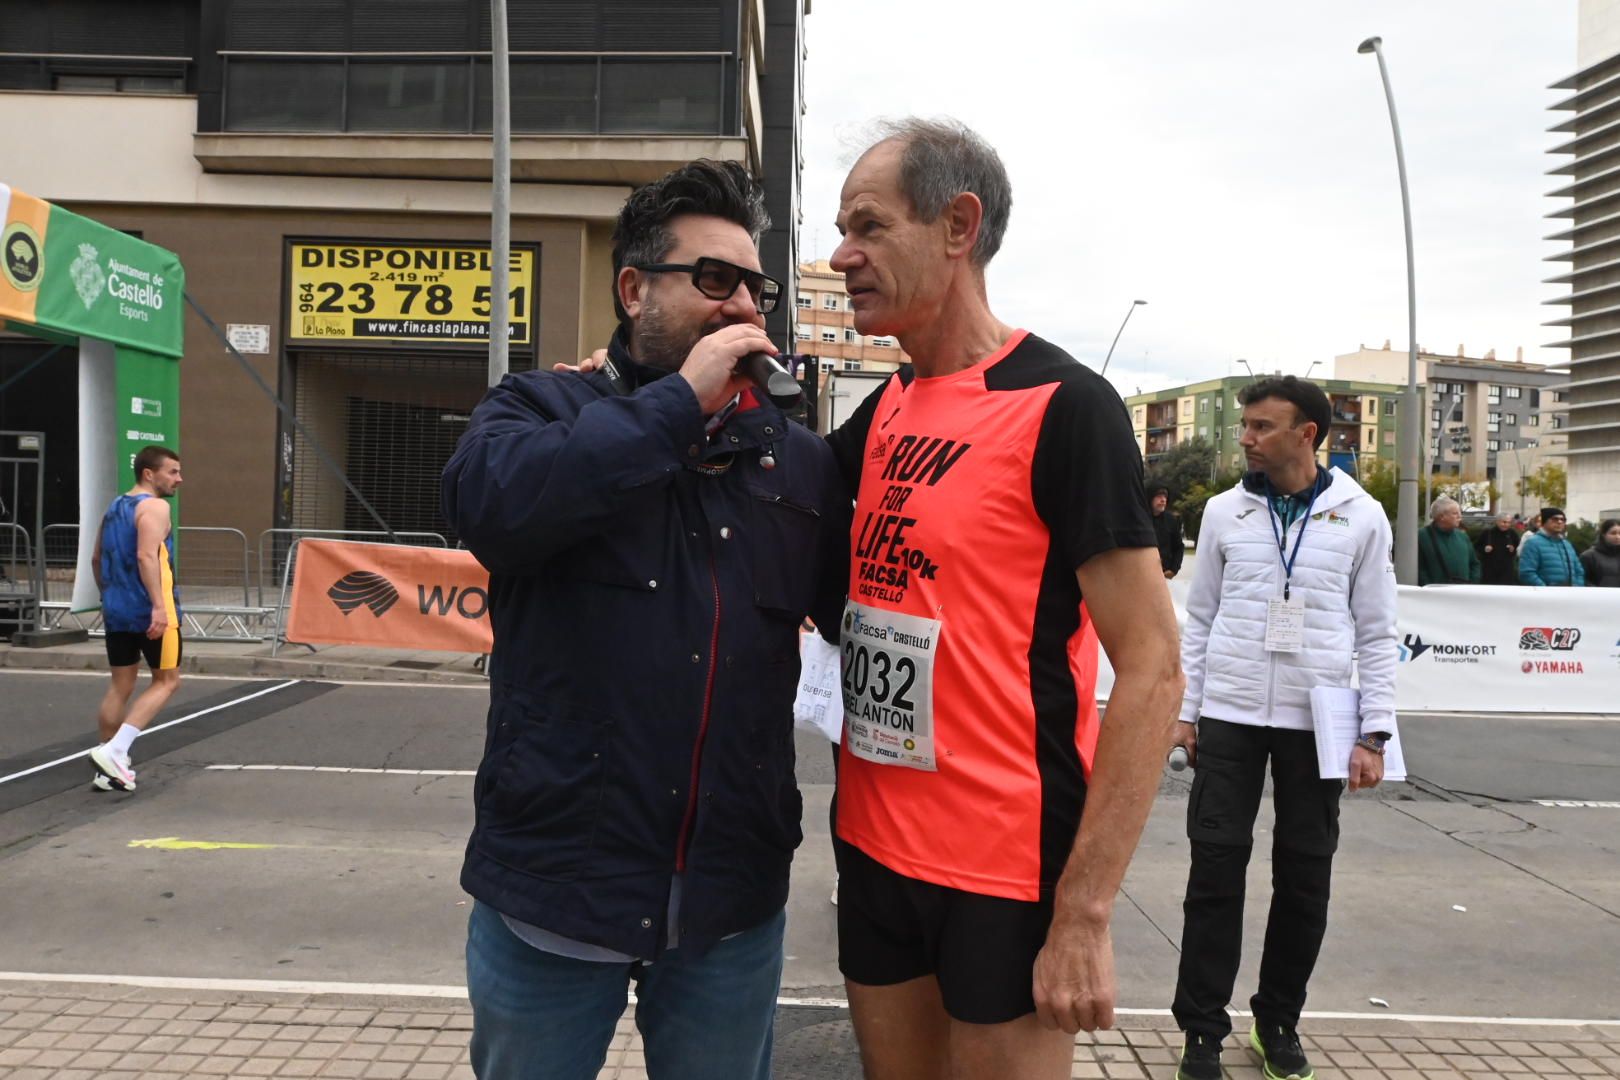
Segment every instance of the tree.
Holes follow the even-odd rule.
[[[1544,506],[1564,506],[1567,500],[1567,471],[1563,466],[1549,461],[1540,466],[1533,474],[1520,478],[1518,494],[1534,497]]]
[[[1363,489],[1381,505],[1393,528],[1397,517],[1398,497],[1398,469],[1394,463],[1374,456],[1362,456],[1359,463],[1359,482]]]
[[[1150,497],[1153,490],[1161,486],[1169,489],[1170,501],[1174,504],[1197,484],[1208,484],[1214,472],[1217,454],[1213,445],[1205,439],[1194,438],[1174,447],[1146,467],[1145,478]]]

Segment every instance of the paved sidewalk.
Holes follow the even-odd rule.
[[[282,645],[274,657],[270,643],[187,640],[183,648],[182,674],[207,675],[236,678],[290,678],[329,681],[364,682],[375,681],[487,685],[473,655],[428,651],[390,650],[351,646],[322,646],[314,650],[302,645]],[[0,669],[79,671],[106,672],[105,644],[100,637],[85,642],[41,648],[22,648],[0,641]]]
[[[461,1080],[472,1077],[465,1051],[472,1021],[464,1003],[454,1000],[315,996],[32,983],[0,984],[0,1075],[12,1080],[164,1080],[188,1077],[334,1077],[388,1080]],[[1304,1042],[1320,1075],[1342,1076],[1347,1080],[1606,1080],[1620,1076],[1620,1025],[1554,1026],[1343,1018],[1307,1020]],[[1170,1080],[1180,1038],[1167,1016],[1125,1015],[1119,1029],[1077,1039],[1072,1077],[1088,1080]],[[777,1080],[819,1077],[857,1077],[847,1016],[841,1009],[784,1006],[778,1021]],[[621,1020],[599,1080],[641,1080],[646,1077],[639,1041],[628,1016]],[[1234,1034],[1224,1059],[1231,1080],[1254,1080],[1261,1075],[1254,1057]]]

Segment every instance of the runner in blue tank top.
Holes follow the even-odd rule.
[[[100,523],[92,565],[102,594],[103,626],[112,681],[98,711],[100,744],[89,753],[97,771],[93,783],[98,790],[134,790],[136,781],[129,754],[132,744],[178,688],[181,651],[178,598],[175,584],[171,509],[165,500],[175,494],[182,481],[180,462],[176,452],[160,446],[147,446],[134,459],[135,487],[114,499]],[[151,670],[151,685],[133,704],[129,705],[143,656]]]

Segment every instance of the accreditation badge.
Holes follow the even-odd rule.
[[[845,750],[876,764],[902,766],[925,771],[937,771],[933,708],[934,665],[941,632],[941,620],[902,614],[850,601],[843,616],[841,638],[842,689],[845,715]]]
[[[1305,606],[1301,598],[1274,598],[1267,601],[1267,611],[1265,647],[1268,652],[1297,653],[1303,648],[1305,625]]]

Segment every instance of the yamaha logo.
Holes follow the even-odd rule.
[[[362,606],[368,607],[376,619],[381,617],[399,601],[399,592],[388,579],[374,572],[358,570],[346,575],[328,589],[327,595],[345,616]]]

